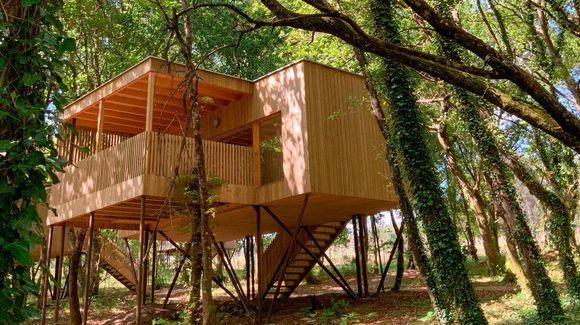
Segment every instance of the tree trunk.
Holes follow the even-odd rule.
[[[486,324],[487,322],[468,277],[455,228],[449,216],[440,186],[435,165],[426,142],[427,132],[424,118],[417,106],[409,71],[398,63],[384,59],[382,69],[382,78],[389,104],[389,131],[398,160],[401,164],[401,174],[408,184],[413,206],[424,226],[429,245],[434,270],[438,277],[446,280],[438,284],[451,300],[461,323],[466,324]],[[378,34],[389,41],[400,44],[401,42],[392,2],[373,0],[371,6],[375,28]]]
[[[487,174],[491,181],[490,185],[494,199],[500,203],[504,212],[508,227],[512,231],[509,235],[513,237],[518,246],[529,283],[538,311],[539,317],[544,321],[549,322],[558,320],[563,317],[563,310],[557,293],[545,269],[537,244],[527,223],[526,217],[519,203],[511,175],[508,171],[500,156],[496,140],[487,125],[479,109],[477,100],[474,96],[459,88],[452,88],[459,103],[459,113],[474,141],[482,161],[483,173]],[[461,49],[457,43],[440,36],[439,43],[442,52],[448,58],[456,62],[462,62]],[[441,14],[450,17],[451,8],[449,2],[439,1],[439,10]]]
[[[100,278],[99,269],[101,249],[102,247],[102,239],[100,230],[96,230],[94,234],[93,242],[91,270],[91,277],[88,282],[89,284],[89,290],[90,295],[94,296],[98,295]]]
[[[574,259],[573,248],[571,244],[573,235],[573,230],[570,221],[572,219],[570,213],[558,195],[541,184],[529,170],[511,153],[506,152],[503,156],[507,164],[518,178],[528,189],[545,207],[549,209],[549,215],[547,227],[555,247],[558,251],[558,258],[559,264],[564,276],[568,292],[577,299],[580,299],[580,279]]]
[[[188,252],[191,257],[191,276],[190,280],[191,286],[188,311],[191,325],[201,324],[202,320],[200,316],[202,311],[201,294],[202,262],[201,235],[201,215],[198,201],[190,202],[190,214],[192,218],[192,230],[190,251]],[[196,177],[190,184],[189,190],[193,193],[199,193],[199,186]]]
[[[489,270],[491,274],[497,274],[503,270],[504,266],[496,239],[494,235],[493,226],[486,212],[485,206],[487,205],[480,193],[476,185],[469,185],[466,177],[458,167],[455,153],[452,148],[447,138],[445,120],[444,115],[438,125],[438,139],[440,144],[444,151],[447,163],[461,190],[462,196],[469,201],[469,205],[475,216],[482,240]],[[441,114],[445,115],[444,109]]]
[[[468,211],[465,199],[462,196],[462,200],[463,208],[466,220],[465,221],[465,225],[466,233],[468,241],[468,247],[469,253],[476,263],[478,260],[477,249],[475,244],[475,240],[471,225],[470,216],[469,211]]]
[[[419,229],[409,200],[404,187],[398,163],[390,137],[389,128],[386,117],[377,93],[370,79],[364,54],[359,50],[355,50],[357,60],[362,69],[373,113],[385,142],[385,151],[387,160],[390,166],[391,172],[393,178],[392,182],[398,197],[400,206],[401,214],[407,225],[409,244],[415,260],[418,266],[421,276],[426,280],[428,292],[439,324],[449,324],[453,323],[452,312],[449,299],[444,291],[439,288],[439,284],[433,267],[426,253],[424,245],[419,233]]]
[[[71,228],[67,228],[69,239],[71,242],[73,248],[69,258],[68,296],[69,310],[70,315],[69,320],[69,324],[76,325],[82,324],[82,315],[80,309],[78,278],[80,267],[81,256],[86,233],[86,228],[77,229]]]

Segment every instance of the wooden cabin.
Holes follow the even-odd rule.
[[[274,232],[280,234],[264,253],[262,273],[271,275],[290,239],[278,222],[263,212],[258,226],[256,207],[265,207],[289,228],[309,227],[323,248],[328,247],[347,221],[355,215],[367,215],[397,207],[396,198],[390,185],[388,164],[384,160],[383,141],[370,109],[362,76],[305,60],[300,60],[253,81],[199,69],[198,97],[202,113],[202,128],[207,176],[221,184],[212,189],[216,196],[216,211],[212,226],[217,240],[225,241]],[[159,217],[159,228],[175,240],[187,240],[189,219],[183,212],[183,183],[192,170],[194,145],[186,128],[188,116],[184,112],[183,90],[184,66],[153,57],[149,57],[91,92],[83,96],[64,108],[61,118],[78,130],[59,143],[60,154],[72,162],[60,176],[60,183],[53,185],[50,192],[50,204],[57,214],[48,213],[47,224],[86,227],[93,215],[95,228],[138,230],[142,212],[146,227],[152,228]],[[303,274],[314,264],[310,262],[304,265]],[[262,288],[266,287],[268,276],[263,276]],[[293,256],[301,255],[299,247]]]

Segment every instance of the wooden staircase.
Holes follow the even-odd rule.
[[[280,288],[279,295],[286,297],[291,295],[317,262],[299,245],[295,242],[292,253],[290,251],[290,257],[286,271],[282,276],[283,281]],[[282,261],[284,253],[290,244],[292,238],[287,233],[279,233],[264,253],[262,261],[263,265],[262,288],[267,288],[266,296],[275,294],[278,283],[278,279],[273,278],[276,270]],[[346,225],[347,221],[342,222],[332,222],[315,226],[305,226],[304,228],[308,229],[316,241],[316,243],[308,236],[304,229],[302,229],[296,239],[304,244],[318,259],[322,258],[323,254],[330,246]],[[316,244],[323,250],[321,251]]]
[[[101,254],[100,267],[133,292],[137,292],[137,283],[133,267],[131,265],[131,260],[127,254],[122,250],[112,241],[103,237],[103,244]]]

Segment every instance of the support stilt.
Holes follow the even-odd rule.
[[[261,313],[262,305],[262,295],[264,291],[262,287],[262,244],[261,221],[261,210],[260,206],[254,206],[256,213],[256,244],[257,266],[258,279],[257,282],[258,291],[257,298],[257,323],[261,325],[262,317]]]
[[[86,325],[88,320],[88,316],[90,301],[90,283],[91,275],[92,251],[94,231],[94,212],[91,212],[89,216],[89,233],[87,253],[86,270],[85,284],[84,293],[84,300],[83,321],[83,325]]]
[[[397,248],[400,240],[400,236],[402,236],[403,231],[405,224],[404,219],[399,228],[399,232],[394,243],[384,269],[381,276],[381,279],[377,288],[377,294],[381,292],[384,288],[384,282],[394,255]]]
[[[222,261],[222,263],[226,269],[226,271],[238,295],[239,299],[247,313],[249,311],[248,306],[248,302],[247,298],[244,294],[241,284],[233,268],[231,261],[228,256],[223,243],[218,243],[212,235],[213,242],[217,249],[217,252]]]
[[[360,246],[358,226],[358,219],[355,215],[352,220],[353,230],[354,243],[355,253],[356,275],[357,287],[357,291],[358,297],[363,297],[362,279],[361,270],[360,264],[361,266],[360,255]]]
[[[54,229],[53,226],[49,226],[49,230],[48,235],[46,246],[45,267],[43,277],[42,300],[42,306],[41,325],[46,324],[46,317],[48,296],[49,276],[50,257],[52,248],[52,241]]]
[[[383,269],[381,252],[378,235],[378,231],[376,223],[376,217],[374,214],[371,218],[371,229],[373,237],[373,241],[375,249],[375,257],[378,261],[377,268],[378,266],[379,273],[382,273]]]
[[[151,303],[154,304],[155,302],[155,280],[156,276],[157,250],[157,231],[152,232],[152,241],[153,239],[152,248],[152,254],[151,275]]]
[[[55,274],[56,278],[56,287],[55,294],[56,298],[55,307],[55,323],[58,325],[59,319],[61,292],[62,272],[64,256],[65,235],[66,233],[66,224],[63,224],[61,228],[62,234],[61,233],[60,244],[59,257],[60,257],[56,266],[56,270]]]
[[[174,276],[164,300],[162,309],[163,308],[165,308],[168,303],[169,299],[177,281],[180,273],[187,258],[191,258],[188,254],[191,248],[191,242],[189,242],[186,248],[186,250],[183,250],[172,241],[170,242],[182,253],[182,257],[181,258]]]
[[[142,302],[144,305],[146,304],[148,280],[149,264],[149,231],[147,226],[145,227],[144,236],[144,240],[143,244],[144,250],[144,262],[143,260],[144,273],[142,285],[143,287],[142,291],[143,293]]]
[[[244,237],[244,251],[246,278],[246,295],[251,299],[251,284],[250,273],[251,275],[250,266],[250,249],[249,236]]]
[[[144,252],[143,239],[144,233],[145,201],[145,196],[141,196],[140,212],[139,235],[139,259],[138,257],[139,265],[138,263],[139,271],[139,276],[137,288],[136,318],[136,323],[137,325],[141,324],[141,316],[143,297],[144,292],[143,291],[144,271],[143,262]]]
[[[125,238],[124,241],[126,246],[130,261],[131,265],[131,269],[132,269],[135,281],[138,283],[139,279],[138,280],[137,272],[135,267],[135,263],[132,252],[131,253],[131,248],[130,246],[127,238]]]
[[[359,238],[360,242],[359,246],[361,251],[361,266],[363,285],[363,296],[366,297],[368,296],[368,279],[367,256],[367,252],[368,240],[366,222],[366,217],[361,215],[358,216],[359,222],[358,220],[359,228]]]
[[[250,250],[249,250],[251,266],[251,282],[252,300],[256,299],[256,291],[255,280],[256,282],[255,272],[256,268],[255,263],[255,258],[254,254],[255,248],[255,238],[251,236],[250,237]]]

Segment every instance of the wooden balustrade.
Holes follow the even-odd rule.
[[[93,193],[143,174],[145,165],[145,146],[146,134],[142,133],[135,136],[77,162],[65,168],[65,172],[58,175],[60,182],[51,188],[51,204],[56,205],[76,199],[88,194]]]
[[[76,127],[74,133],[70,130],[66,130],[63,135],[61,140],[57,141],[57,148],[58,154],[73,163],[75,163],[92,155],[96,150],[95,143],[97,130],[95,129],[83,127]],[[104,131],[103,134],[103,138],[102,149],[106,149],[124,141],[134,136],[128,133]]]
[[[248,147],[218,142],[203,140],[206,171],[207,178],[217,177],[228,184],[247,185],[253,185],[251,165],[252,167],[252,149]],[[175,175],[175,171],[177,170],[178,175],[184,175],[192,172],[194,162],[195,146],[192,138],[185,138],[176,135],[152,133],[150,143],[150,162],[147,174],[171,177]]]
[[[93,193],[142,175],[150,175],[174,177],[176,169],[178,176],[191,173],[194,161],[194,144],[193,139],[175,135],[144,132],[85,158],[65,168],[65,173],[58,174],[60,182],[51,188],[51,204],[56,205],[76,199],[88,194]],[[203,141],[206,166],[206,173],[208,177],[218,177],[227,184],[252,185],[252,149],[248,147],[210,141]]]

